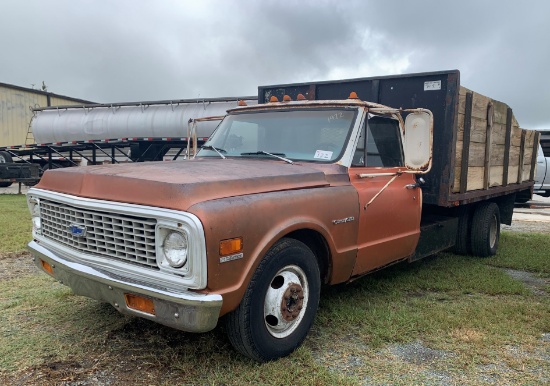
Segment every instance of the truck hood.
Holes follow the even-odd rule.
[[[163,162],[136,163],[79,167],[51,170],[46,172],[36,187],[47,190],[83,197],[136,204],[180,210],[186,210],[196,203],[221,198],[276,191],[320,187],[329,185],[324,172],[305,165],[288,164],[281,161],[257,160],[207,159],[201,158],[195,160]]]

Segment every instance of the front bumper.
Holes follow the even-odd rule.
[[[71,288],[75,294],[110,303],[121,313],[145,318],[170,327],[189,332],[203,332],[210,331],[216,326],[222,304],[222,296],[215,294],[200,294],[187,291],[177,292],[167,290],[140,283],[133,282],[86,265],[68,260],[52,252],[35,241],[31,241],[28,245],[36,264],[40,269],[44,270],[41,260],[49,264],[53,269],[53,277],[65,285]],[[155,315],[139,311],[128,307],[125,298],[125,294],[132,294],[151,299],[154,303]]]

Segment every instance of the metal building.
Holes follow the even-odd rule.
[[[33,116],[32,108],[53,106],[83,104],[94,103],[85,100],[64,96],[49,92],[4,83],[0,83],[0,146],[8,146],[34,143],[34,139],[29,130],[30,121]]]

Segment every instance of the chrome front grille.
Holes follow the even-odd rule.
[[[154,219],[109,212],[104,212],[82,208],[41,198],[41,215],[42,235],[50,239],[81,252],[98,255],[111,259],[125,261],[153,268],[157,268],[155,248],[155,232],[156,220]]]

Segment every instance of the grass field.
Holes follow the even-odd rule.
[[[304,345],[292,355],[275,362],[261,365],[235,354],[221,327],[204,334],[184,333],[144,320],[119,315],[111,306],[73,295],[71,291],[44,274],[29,270],[15,276],[0,277],[0,384],[141,384],[241,385],[246,384],[284,385],[431,384],[550,384],[550,288],[543,283],[550,275],[550,236],[509,232],[502,235],[499,253],[494,258],[482,259],[442,253],[413,264],[400,264],[346,285],[324,288],[319,311],[313,328]],[[24,197],[0,195],[0,268],[8,271],[29,263],[30,257],[22,251],[30,236],[29,218]],[[517,281],[506,270],[520,273],[529,280]]]
[[[30,234],[32,227],[30,214],[26,203],[25,196],[21,195],[0,195],[0,253],[19,252],[24,250],[31,237]]]

